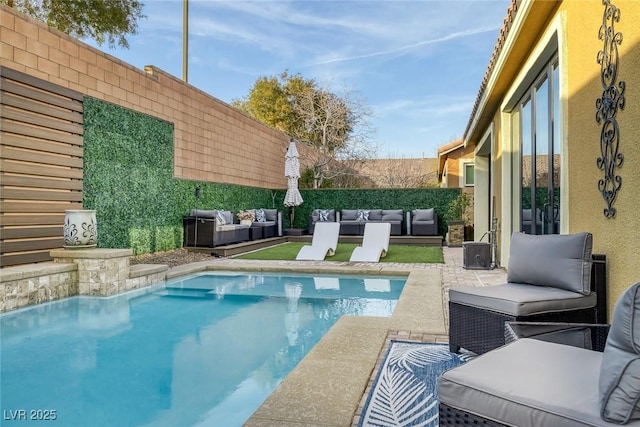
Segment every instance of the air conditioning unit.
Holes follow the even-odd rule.
[[[489,243],[481,242],[463,242],[463,268],[468,269],[490,269],[492,260],[491,259],[491,249]]]

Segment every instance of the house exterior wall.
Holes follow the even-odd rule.
[[[0,65],[20,71],[90,96],[172,122],[175,127],[174,177],[178,178],[268,188],[286,188],[286,181],[283,175],[283,160],[289,137],[239,112],[220,100],[152,66],[140,70],[116,58],[21,14],[6,6],[0,4]]]
[[[640,140],[640,72],[640,27],[636,24],[640,16],[640,2],[633,0],[611,0],[620,11],[620,21],[614,23],[614,30],[622,34],[622,42],[619,46],[618,81],[625,81],[625,105],[616,115],[619,127],[620,151],[624,156],[624,164],[615,172],[622,177],[622,185],[614,205],[617,211],[615,218],[606,218],[603,213],[606,205],[598,188],[598,182],[603,176],[603,171],[597,168],[596,161],[601,154],[600,139],[601,124],[596,122],[596,100],[602,96],[601,71],[597,59],[598,52],[603,49],[603,41],[598,39],[598,31],[603,22],[604,6],[600,0],[551,2],[532,0],[522,0],[500,53],[493,63],[494,70],[470,120],[470,127],[465,135],[465,143],[477,147],[482,136],[491,128],[494,142],[491,153],[491,190],[497,199],[495,208],[499,221],[498,245],[500,265],[507,266],[510,236],[513,231],[519,231],[519,191],[520,179],[518,115],[515,102],[522,96],[521,89],[530,86],[544,57],[557,52],[559,62],[561,129],[560,137],[564,152],[561,162],[561,206],[560,233],[593,232],[593,252],[607,255],[608,303],[610,313],[615,302],[625,289],[640,279],[640,272],[635,261],[636,245],[640,236],[640,218],[637,214],[637,201],[640,191],[640,146],[634,142]]]
[[[454,150],[447,154],[446,166],[447,170],[447,176],[443,186],[449,188],[459,188],[464,187],[463,180],[463,172],[462,165],[466,159],[473,162],[474,154],[474,146],[467,146]]]
[[[603,90],[600,80],[600,67],[596,61],[597,52],[603,48],[603,42],[597,39],[597,32],[602,19],[604,9],[600,1],[578,2],[564,1],[562,8],[567,11],[567,28],[569,52],[568,84],[569,88],[568,134],[569,160],[568,186],[569,191],[569,232],[585,230],[594,233],[594,252],[607,254],[608,267],[609,307],[613,304],[627,287],[640,280],[640,272],[637,261],[638,244],[640,236],[640,217],[638,213],[638,199],[640,195],[640,75],[640,28],[640,2],[633,0],[617,0],[612,3],[621,10],[620,21],[613,27],[624,36],[619,47],[619,80],[626,83],[624,110],[619,110],[616,116],[620,129],[620,151],[624,156],[624,164],[615,172],[622,177],[622,185],[614,204],[617,211],[615,218],[606,218],[603,213],[605,203],[598,189],[598,180],[603,177],[603,172],[596,167],[596,160],[600,155],[600,125],[595,121],[596,99],[601,97]]]

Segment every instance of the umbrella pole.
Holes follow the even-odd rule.
[[[294,228],[295,209],[295,208],[296,207],[292,206],[290,208],[289,206],[290,214],[290,228]]]

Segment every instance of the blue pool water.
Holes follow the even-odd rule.
[[[227,272],[201,274],[167,283],[163,286],[109,298],[76,297],[0,315],[0,425],[117,426],[240,426],[342,315],[390,316],[405,283],[405,278],[379,277],[366,278],[271,274],[259,275]]]

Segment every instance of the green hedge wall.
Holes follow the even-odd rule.
[[[173,175],[174,143],[174,124],[86,96],[84,103],[84,208],[97,210],[98,232],[98,246],[105,248],[132,248],[135,254],[155,252],[182,247],[182,219],[193,209],[222,209],[234,211],[256,208],[276,208],[283,211],[283,227],[290,227],[288,209],[283,206],[285,190],[274,190],[226,184],[198,182],[175,179]],[[300,190],[305,203],[295,209],[295,228],[307,228],[309,215],[315,208],[352,209],[379,208],[408,210],[434,207],[440,218],[440,230],[443,236],[447,230],[443,216],[450,202],[459,195],[460,189],[321,189],[317,190]],[[201,197],[195,198],[195,186],[201,186]]]
[[[136,254],[162,251],[182,247],[182,217],[188,214],[192,208],[222,208],[234,210],[245,208],[273,206],[275,193],[270,190],[212,183],[201,183],[173,178],[173,161],[174,157],[173,124],[162,120],[89,97],[84,98],[84,204],[85,209],[96,209],[98,225],[98,246],[105,248],[132,248]],[[202,188],[201,197],[196,201],[194,190],[197,184]]]

